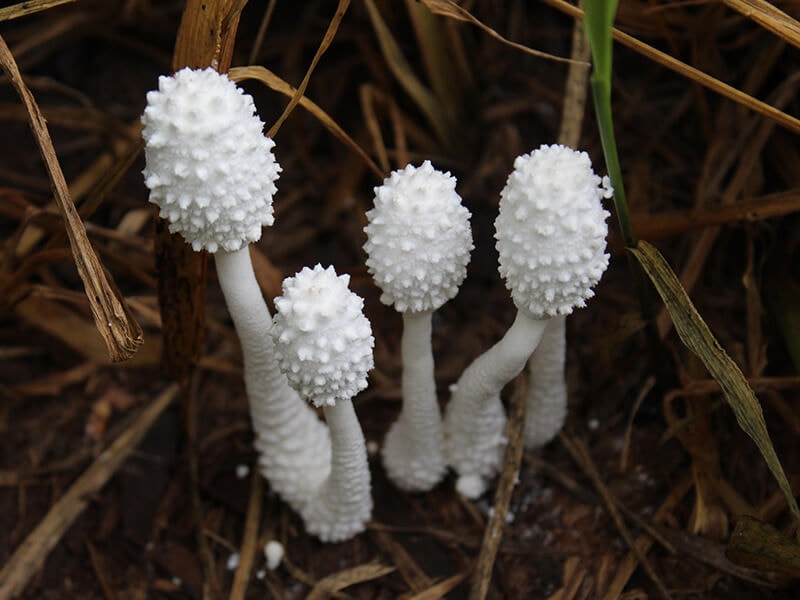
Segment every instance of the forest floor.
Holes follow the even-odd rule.
[[[0,78],[0,559],[0,597],[54,598],[465,598],[486,583],[488,598],[798,598],[796,554],[789,541],[788,567],[763,547],[747,567],[733,562],[724,553],[743,514],[771,524],[789,540],[796,534],[786,503],[761,456],[703,367],[681,344],[659,302],[655,302],[660,343],[648,342],[615,216],[609,219],[611,264],[588,306],[567,319],[569,415],[565,430],[541,451],[525,451],[506,515],[494,510],[496,484],[476,503],[458,497],[452,475],[428,494],[400,493],[385,477],[377,449],[400,406],[400,316],[382,303],[365,266],[363,227],[375,187],[392,169],[427,159],[458,177],[460,194],[471,212],[475,248],[462,291],[434,317],[434,350],[440,401],[466,365],[503,335],[515,312],[498,270],[492,230],[500,192],[516,156],[560,139],[568,65],[516,49],[473,23],[423,13],[429,3],[374,1],[387,30],[379,29],[364,0],[349,5],[305,92],[378,165],[374,168],[302,106],[295,109],[274,138],[282,170],[275,201],[276,221],[256,246],[256,269],[267,299],[279,296],[281,278],[319,262],[351,275],[351,288],[362,297],[377,341],[369,388],[354,401],[370,450],[375,512],[366,532],[345,543],[323,544],[304,533],[300,518],[275,496],[257,472],[238,341],[208,259],[202,307],[186,318],[205,324],[199,354],[179,386],[174,379],[182,359],[163,355],[183,329],[166,336],[158,295],[159,277],[168,282],[165,303],[183,280],[166,279],[154,207],[147,202],[139,126],[147,92],[170,70],[184,2],[143,0],[80,0],[12,20],[0,20],[0,32],[46,119],[58,159],[92,246],[145,334],[134,359],[113,364],[97,330],[25,108],[7,75]],[[800,226],[800,148],[793,130],[617,43],[614,85],[616,132],[636,236],[654,243],[670,261],[702,316],[756,390],[778,456],[795,491],[800,489]],[[620,30],[790,115],[800,115],[799,49],[735,10],[737,2],[659,4],[622,0],[616,20]],[[292,85],[299,85],[332,21],[336,1],[247,3],[236,33],[231,66],[262,65]],[[472,15],[507,40],[560,57],[570,57],[573,20],[546,2],[462,2]],[[242,83],[269,129],[287,105],[286,97],[251,79]],[[604,174],[601,145],[589,98],[578,145]],[[262,548],[270,539],[282,543],[286,557],[275,570],[267,569]],[[431,92],[431,104],[409,93],[408,74]],[[504,399],[512,407],[521,387],[510,385]],[[800,4],[782,3],[779,7],[798,18]],[[406,62],[386,50],[391,36]],[[501,535],[483,537],[499,518]]]

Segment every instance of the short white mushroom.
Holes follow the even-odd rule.
[[[345,541],[362,531],[372,512],[371,487],[365,440],[353,407],[352,398],[367,386],[367,374],[373,365],[373,338],[370,325],[363,313],[363,300],[348,289],[349,275],[337,276],[332,266],[325,269],[318,265],[313,269],[306,268],[283,282],[283,295],[275,300],[277,310],[271,333],[274,340],[280,366],[291,384],[301,396],[322,407],[330,430],[332,449],[330,475],[300,511],[308,532],[325,542]]]
[[[263,226],[273,224],[273,197],[280,168],[273,154],[274,142],[263,135],[263,124],[255,112],[253,100],[224,75],[211,69],[193,70],[186,68],[169,77],[159,77],[159,90],[148,92],[147,105],[142,118],[146,161],[145,182],[150,191],[150,201],[159,206],[161,216],[170,221],[170,231],[179,233],[197,251],[206,250],[215,256],[218,278],[242,346],[245,381],[261,469],[275,491],[297,510],[328,476],[330,461],[330,442],[327,429],[308,405],[288,385],[275,360],[272,341],[269,335],[272,319],[255,278],[249,252],[249,244],[260,239]]]
[[[500,400],[501,389],[521,371],[542,337],[549,319],[570,313],[594,295],[593,288],[607,267],[609,256],[605,252],[608,214],[600,201],[612,195],[607,178],[602,180],[593,172],[588,155],[560,145],[544,146],[518,158],[501,194],[499,213],[495,223],[500,272],[510,290],[517,312],[514,322],[501,340],[470,364],[454,386],[445,414],[444,425],[448,462],[459,474],[457,488],[466,497],[476,497],[485,490],[488,479],[495,474],[500,463],[504,446],[505,413]]]
[[[368,255],[367,266],[375,281],[382,291],[381,301],[394,307],[404,317],[401,346],[402,368],[402,407],[400,415],[388,430],[383,449],[383,461],[389,478],[400,488],[409,491],[427,491],[437,484],[446,472],[441,414],[437,399],[431,341],[433,312],[454,296],[466,275],[466,268],[473,245],[469,221],[470,214],[455,191],[456,181],[451,175],[434,169],[428,160],[418,168],[411,165],[393,172],[375,191],[374,208],[367,212],[368,224],[364,230],[368,237],[364,247]]]

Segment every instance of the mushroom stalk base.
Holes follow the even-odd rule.
[[[540,341],[548,321],[531,318],[518,310],[515,320],[502,339],[471,363],[451,389],[451,399],[446,408],[444,420],[445,451],[448,464],[460,475],[456,486],[461,494],[469,498],[476,498],[485,491],[488,481],[498,470],[506,443],[505,433],[506,417],[500,394],[504,386],[523,370],[528,359]]]
[[[254,445],[259,454],[259,463],[262,474],[278,494],[298,512],[307,504],[326,479],[330,471],[331,446],[328,430],[308,404],[290,387],[286,378],[280,371],[275,356],[273,341],[269,333],[273,321],[254,274],[248,245],[241,249],[233,252],[219,251],[214,255],[220,285],[242,346],[244,366],[244,378],[255,436]]]
[[[337,542],[346,540],[363,531],[366,523],[371,517],[372,510],[371,483],[365,440],[351,400],[341,400],[332,406],[326,404],[323,408],[331,436],[332,456],[330,475],[307,505],[300,511],[306,526],[306,530],[324,542]]]
[[[383,462],[389,478],[401,489],[414,492],[428,491],[442,479],[446,471],[444,455],[444,438],[440,408],[437,399],[434,375],[434,363],[431,345],[432,329],[431,320],[433,311],[403,312],[403,330],[401,344],[403,372],[402,377],[402,407],[400,415],[387,434],[383,451]]]

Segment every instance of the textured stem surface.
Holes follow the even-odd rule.
[[[543,335],[547,320],[533,319],[518,311],[514,322],[501,340],[471,363],[451,389],[451,399],[446,409],[444,421],[445,451],[448,463],[459,475],[457,486],[462,495],[472,498],[479,496],[486,488],[487,480],[497,472],[506,442],[504,433],[506,420],[505,413],[500,399],[500,393],[505,385],[521,372]]]
[[[434,487],[444,476],[446,469],[444,457],[444,441],[441,415],[437,399],[434,375],[434,363],[431,345],[432,328],[431,323],[432,311],[403,312],[403,329],[401,345],[403,370],[402,377],[402,408],[399,418],[391,427],[386,437],[383,453],[384,465],[390,479],[400,488],[409,491],[427,491]]]
[[[325,405],[323,409],[330,433],[332,454],[330,475],[316,494],[301,512],[307,531],[325,542],[336,542],[348,539],[363,531],[372,511],[371,482],[365,440],[351,400],[340,400],[333,406]]]
[[[548,322],[540,342],[530,359],[528,367],[528,388],[525,430],[525,446],[529,449],[541,447],[553,439],[562,428],[567,414],[567,390],[565,375],[566,334],[565,330],[566,316],[559,316],[553,318]]]
[[[284,375],[280,372],[275,356],[273,341],[269,333],[273,321],[256,280],[248,245],[239,250],[231,252],[220,251],[215,254],[218,278],[232,319],[241,342],[244,364],[244,376],[255,437],[254,444],[258,452],[261,472],[278,494],[296,510],[300,511],[320,488],[330,472],[331,443],[327,427],[320,421],[311,407],[289,385]]]

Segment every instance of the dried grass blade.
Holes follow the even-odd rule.
[[[283,123],[288,117],[303,97],[307,88],[311,76],[323,54],[327,51],[335,36],[341,22],[350,4],[350,0],[340,0],[335,13],[329,24],[325,34],[300,85],[295,91],[283,112],[266,134],[270,137],[274,137]]]
[[[800,48],[800,23],[793,18],[765,0],[723,0],[726,5],[765,28],[796,47]]]
[[[451,131],[462,109],[464,90],[464,81],[472,81],[475,77],[471,74],[466,78],[458,69],[452,58],[458,50],[452,47],[459,44],[455,36],[449,36],[446,27],[453,24],[440,18],[417,0],[405,0],[406,8],[412,24],[423,65],[433,93],[443,107],[448,119],[448,127]]]
[[[440,582],[433,585],[427,589],[410,597],[406,600],[438,600],[444,598],[464,580],[467,574],[456,574]]]
[[[421,82],[404,56],[390,30],[381,16],[379,11],[373,0],[364,0],[366,7],[385,59],[390,69],[401,85],[424,115],[436,134],[440,143],[447,147],[450,147],[450,135],[445,124],[447,123],[446,112],[432,92]]]
[[[491,37],[509,46],[526,53],[537,57],[552,60],[559,62],[583,64],[588,66],[588,62],[558,56],[534,49],[507,39],[472,15],[468,10],[460,6],[451,0],[421,0],[429,9],[433,13],[460,21],[470,23],[480,28]]]
[[[300,106],[306,109],[316,118],[336,137],[360,156],[379,178],[383,179],[384,173],[361,147],[320,107],[303,95],[299,101]],[[296,92],[295,88],[271,71],[261,66],[232,67],[228,74],[231,79],[237,82],[249,79],[254,79],[261,82],[271,89],[292,98]]]
[[[737,103],[774,121],[783,127],[795,133],[800,133],[800,120],[725,83],[660,51],[617,29],[612,30],[614,39],[651,60]],[[542,0],[547,4],[574,18],[583,19],[583,11],[563,0]]]
[[[39,12],[64,4],[73,2],[76,0],[30,0],[0,9],[0,22],[11,20]]]
[[[350,568],[328,576],[318,581],[305,600],[322,600],[330,597],[333,593],[338,592],[352,585],[368,581],[382,577],[394,571],[394,567],[390,567],[376,562],[369,563]]]
[[[795,524],[800,526],[800,511],[780,461],[771,442],[761,407],[752,389],[739,368],[717,341],[697,311],[672,270],[658,250],[648,243],[640,241],[635,248],[628,248],[647,273],[665,304],[673,320],[676,330],[685,346],[700,358],[709,372],[719,384],[724,396],[731,407],[739,425],[756,444],[785,497]]]
[[[88,239],[84,225],[70,197],[68,188],[43,116],[32,94],[23,81],[13,56],[4,39],[0,35],[0,61],[27,110],[31,126],[51,181],[52,190],[63,218],[78,272],[83,282],[97,329],[102,337],[111,360],[115,362],[125,360],[133,356],[143,341],[142,329],[132,316],[121,295],[101,264]]]

